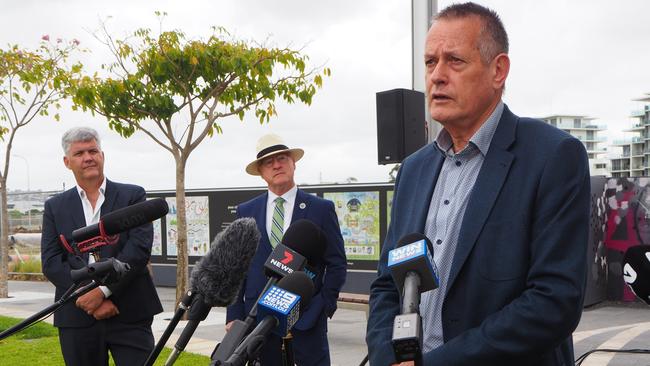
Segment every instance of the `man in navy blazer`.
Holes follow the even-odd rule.
[[[333,203],[298,189],[294,181],[295,164],[304,154],[302,149],[287,147],[277,135],[270,134],[262,137],[257,143],[257,158],[247,166],[246,171],[252,175],[260,175],[268,184],[268,192],[237,206],[237,217],[253,217],[262,235],[257,251],[250,266],[241,292],[235,303],[227,308],[227,331],[233,320],[245,318],[258,298],[268,279],[264,274],[264,263],[273,250],[273,240],[279,241],[291,222],[302,219],[309,220],[322,229],[327,241],[324,257],[316,269],[314,278],[315,292],[308,307],[292,329],[294,358],[297,365],[330,365],[330,360],[327,333],[327,319],[332,317],[337,307],[338,294],[345,281],[347,265],[342,237]],[[272,334],[267,339],[260,356],[261,364],[266,366],[281,365],[281,353],[282,339]],[[273,227],[276,223],[273,218],[277,203],[275,198],[281,198],[283,224]]]
[[[370,311],[366,337],[371,365],[389,365],[396,362],[391,343],[394,317],[399,313],[400,296],[387,266],[387,254],[403,236],[412,233],[423,233],[432,241],[440,278],[440,288],[423,293],[420,308],[424,332],[422,365],[458,365],[573,365],[574,359],[571,335],[579,322],[585,288],[590,186],[586,152],[579,140],[539,120],[516,117],[501,100],[509,66],[507,35],[497,14],[479,5],[468,3],[450,6],[438,14],[427,36],[425,52],[427,99],[432,117],[444,126],[434,141],[404,160],[396,180],[391,220],[378,269],[378,277],[371,286]]]
[[[163,310],[147,267],[150,256],[153,237],[152,224],[147,224],[120,234],[117,243],[99,247],[99,251],[91,256],[87,252],[82,255],[85,263],[106,258],[114,258],[130,265],[130,272],[117,283],[97,287],[54,313],[54,325],[58,327],[61,348],[66,365],[108,365],[108,353],[109,349],[117,365],[142,365],[155,345],[151,328],[153,316]],[[73,284],[70,273],[72,268],[77,268],[72,254],[66,250],[59,239],[61,233],[70,241],[73,230],[98,222],[100,217],[110,212],[145,200],[145,192],[142,187],[112,182],[105,178],[103,172],[104,157],[97,132],[89,128],[73,128],[64,134],[62,141],[64,152],[64,163],[74,174],[77,186],[46,200],[43,218],[41,253],[44,274],[55,286],[55,301]]]

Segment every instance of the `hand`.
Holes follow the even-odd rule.
[[[76,301],[76,306],[85,311],[88,315],[92,315],[95,310],[101,305],[104,299],[104,293],[98,288],[96,288],[79,297]]]
[[[228,322],[225,326],[226,333],[227,332],[228,332],[232,326],[232,325],[234,321],[232,321]]]
[[[393,364],[393,366],[414,366],[414,361],[405,361],[407,362],[403,362],[398,364]]]
[[[92,314],[93,317],[98,320],[108,319],[109,318],[119,314],[119,310],[110,299],[105,299],[101,304]]]

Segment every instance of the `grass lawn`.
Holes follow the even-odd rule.
[[[0,341],[0,365],[5,366],[39,365],[40,366],[59,366],[64,364],[60,349],[56,328],[46,323],[38,323],[11,336],[5,339]],[[210,357],[183,352],[173,365],[185,366],[194,365],[208,365],[210,362]],[[0,331],[3,331],[20,322],[21,319],[0,316]],[[155,365],[164,365],[165,362],[170,352],[170,348],[165,348],[161,353],[157,359]],[[115,365],[111,358],[110,365]]]

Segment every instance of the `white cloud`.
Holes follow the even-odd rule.
[[[80,39],[93,52],[82,56],[87,68],[92,70],[109,61],[107,50],[87,31],[99,28],[99,20],[111,16],[109,27],[116,36],[123,36],[141,27],[158,28],[154,10],[168,11],[165,27],[183,30],[189,37],[208,37],[211,25],[222,25],[240,38],[262,40],[269,38],[273,45],[303,48],[315,66],[324,64],[332,69],[332,75],[316,95],[312,106],[278,104],[279,116],[262,126],[253,117],[241,122],[236,118],[223,121],[224,134],[203,143],[189,158],[186,177],[186,188],[205,188],[261,185],[261,179],[245,175],[243,168],[252,159],[256,138],[270,131],[282,134],[290,145],[304,147],[306,154],[297,171],[297,182],[343,181],[352,175],[362,182],[386,181],[390,167],[377,166],[376,146],[375,92],[411,85],[410,3],[406,1],[335,1],[325,2],[244,0],[240,1],[133,1],[119,0],[100,2],[73,0],[47,2],[32,0],[8,2],[0,13],[0,45],[17,44],[34,47],[42,35]],[[582,114],[600,118],[597,123],[609,123],[611,135],[620,135],[617,129],[625,128],[630,110],[638,107],[631,100],[650,91],[648,45],[650,3],[640,0],[613,3],[604,1],[501,1],[478,1],[495,9],[502,17],[510,36],[512,67],[505,100],[516,114],[528,116],[540,116],[558,113]],[[126,141],[108,129],[103,119],[79,112],[64,111],[62,122],[36,121],[18,134],[13,153],[28,159],[30,188],[57,189],[74,183],[71,174],[63,167],[59,138],[65,130],[75,125],[92,125],[101,132],[107,157],[106,170],[108,178],[140,184],[149,189],[174,189],[174,165],[172,156],[140,133]],[[9,179],[9,189],[26,188],[27,174],[25,162],[13,158]],[[440,8],[451,1],[439,1]]]

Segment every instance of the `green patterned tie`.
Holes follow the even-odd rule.
[[[278,197],[274,200],[275,206],[272,218],[272,224],[271,228],[270,243],[274,249],[281,240],[283,235],[284,217],[284,209],[283,204],[285,201],[282,197]]]

